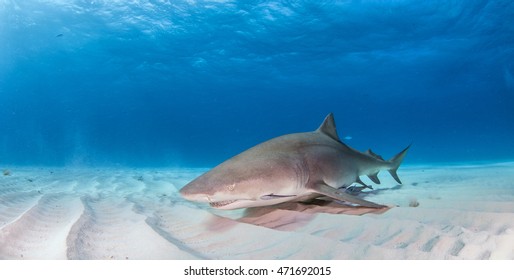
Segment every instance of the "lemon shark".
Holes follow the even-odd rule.
[[[330,113],[317,130],[311,132],[288,134],[267,141],[257,145],[227,160],[190,182],[180,190],[180,194],[187,200],[198,202],[209,203],[211,207],[219,209],[233,209],[266,206],[291,201],[307,201],[324,196],[349,204],[356,204],[363,207],[382,208],[386,206],[365,200],[345,192],[345,188],[351,186],[354,182],[365,186],[359,176],[368,176],[374,183],[380,183],[377,174],[382,170],[387,170],[397,182],[401,184],[397,171],[410,145],[391,159],[386,160],[369,150],[363,153],[352,148],[341,141],[337,133],[333,114]]]

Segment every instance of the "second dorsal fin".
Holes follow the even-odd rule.
[[[384,160],[381,156],[375,153],[370,149],[369,149],[364,153],[367,154],[377,159]]]

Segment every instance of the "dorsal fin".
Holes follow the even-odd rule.
[[[369,149],[364,153],[367,154],[377,159],[384,160],[383,157],[382,157],[379,155],[375,153],[370,149]]]
[[[320,127],[315,131],[320,132],[328,136],[337,141],[340,141],[336,129],[333,113],[331,113],[327,115]]]

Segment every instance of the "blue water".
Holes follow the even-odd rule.
[[[370,148],[387,158],[413,143],[405,162],[413,163],[439,163],[514,160],[514,5],[512,1],[234,1],[168,0],[139,1],[31,0],[0,0],[0,162],[3,166],[22,165],[212,166],[264,140],[287,133],[315,130],[330,111],[334,113],[340,136],[350,145],[361,150]]]

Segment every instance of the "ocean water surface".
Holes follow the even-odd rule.
[[[514,159],[514,20],[514,4],[510,1],[293,1],[177,0],[89,1],[79,0],[0,0],[0,164],[5,167],[16,165],[85,166],[140,166],[211,167],[229,157],[264,140],[287,133],[315,130],[329,112],[333,112],[342,138],[350,145],[361,150],[371,148],[388,159],[411,142],[414,144],[405,162],[416,164],[509,161]]]

